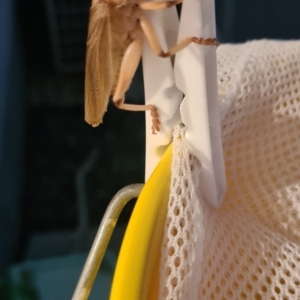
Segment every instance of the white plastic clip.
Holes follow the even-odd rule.
[[[217,83],[216,46],[200,46],[193,43],[176,55],[175,68],[174,67],[176,84],[185,96],[180,108],[182,121],[187,127],[186,138],[190,152],[198,158],[202,166],[200,185],[202,195],[206,201],[215,207],[219,207],[223,198],[226,188],[226,179],[222,146],[218,102]],[[184,0],[182,7],[181,20],[179,30],[179,41],[188,36],[193,36],[205,38],[216,38],[215,13],[214,0]]]
[[[158,108],[160,123],[161,121],[160,131],[155,135],[151,134],[152,119],[149,113],[146,113],[146,153],[145,180],[147,180],[160,160],[169,143],[171,142],[174,125],[180,121],[179,106],[182,100],[182,94],[175,85],[175,81],[173,67],[170,58],[161,58],[156,55],[150,47],[148,41],[144,38],[143,63],[143,69],[145,92],[145,100],[146,104],[152,103]],[[179,22],[177,12],[175,6],[168,9],[159,11],[144,11],[153,26],[163,48],[166,49],[176,44],[177,40]]]
[[[182,98],[181,94],[174,85],[174,73],[176,85],[185,96],[180,107],[181,119],[187,128],[186,139],[190,152],[198,158],[202,166],[200,185],[202,195],[207,202],[214,207],[219,207],[226,189],[226,180],[222,147],[218,101],[216,67],[216,46],[191,44],[176,55],[174,72],[170,60],[156,57],[146,43],[143,55],[144,77],[146,103],[151,103],[157,106],[162,124],[162,132],[155,136],[151,136],[150,121],[147,117],[146,150],[146,180],[161,157],[157,150],[171,141],[172,128],[178,119],[176,107]],[[178,41],[191,36],[206,38],[216,38],[214,0],[183,0],[178,37]],[[163,15],[166,24],[173,29],[172,33],[175,34],[176,22],[176,15],[171,19],[167,18],[172,12],[160,12],[154,11],[148,15],[156,29],[163,46],[167,46],[163,36],[163,32],[169,32],[163,25]]]

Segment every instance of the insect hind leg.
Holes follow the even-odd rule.
[[[152,128],[152,133],[155,134],[160,131],[160,124],[159,117],[156,106],[152,105],[139,105],[123,103],[123,100],[118,100],[120,101],[114,101],[114,105],[115,104],[117,108],[125,110],[134,111],[145,111],[149,110],[151,111],[152,121],[152,125],[151,130]]]
[[[115,92],[112,99],[115,105],[120,109],[134,111],[145,111],[150,110],[152,118],[152,133],[154,134],[160,130],[160,124],[156,107],[153,105],[140,105],[128,104],[124,103],[124,95],[129,87],[137,68],[142,54],[142,49],[143,43],[142,39],[134,39],[129,45],[126,50],[122,59],[120,71],[118,80]]]

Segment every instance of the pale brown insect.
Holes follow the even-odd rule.
[[[170,49],[166,52],[163,51],[156,34],[151,24],[144,14],[142,10],[155,10],[164,9],[178,4],[183,0],[174,0],[158,2],[153,2],[134,0],[92,0],[90,11],[90,17],[87,44],[85,79],[85,118],[86,122],[93,126],[97,126],[102,122],[103,116],[107,109],[109,98],[112,95],[112,100],[117,107],[121,109],[135,111],[143,111],[150,110],[152,118],[152,133],[160,130],[160,123],[155,105],[136,105],[124,103],[124,95],[129,87],[136,70],[142,54],[143,42],[143,34],[147,39],[151,47],[156,54],[161,57],[168,57],[173,55],[184,48],[192,42],[204,45],[217,45],[216,38],[206,39],[194,37],[188,37]]]

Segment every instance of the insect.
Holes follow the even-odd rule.
[[[92,0],[87,41],[85,80],[85,121],[94,127],[99,125],[102,121],[104,113],[106,112],[110,95],[113,102],[119,109],[134,111],[145,111],[150,110],[152,118],[152,134],[160,130],[160,123],[156,107],[153,105],[137,105],[124,103],[124,96],[130,85],[142,55],[143,41],[143,37],[145,36],[154,52],[161,57],[169,57],[175,54],[193,42],[194,43],[205,45],[218,45],[215,38],[206,39],[194,37],[189,37],[180,42],[166,52],[162,48],[152,25],[143,12],[145,10],[156,10],[165,9],[180,3],[183,0],[174,0],[158,2],[143,1],[137,0]]]

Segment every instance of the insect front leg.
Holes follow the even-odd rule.
[[[154,134],[160,130],[160,124],[156,107],[153,105],[140,105],[128,104],[124,103],[124,94],[128,89],[138,66],[142,53],[143,42],[141,38],[133,40],[129,45],[126,50],[123,57],[120,70],[118,81],[115,92],[113,96],[113,101],[116,106],[120,109],[134,111],[143,111],[150,110],[152,118],[152,133]]]
[[[218,45],[216,38],[210,38],[206,39],[194,37],[188,37],[183,40],[168,50],[167,52],[163,51],[162,47],[161,46],[156,33],[152,25],[148,19],[145,15],[141,13],[139,17],[141,27],[152,49],[158,56],[163,57],[169,57],[174,55],[186,47],[192,42],[197,44],[204,45],[209,45],[214,46]],[[156,1],[151,4],[156,4]],[[160,4],[160,2],[157,3]]]
[[[138,5],[141,9],[148,10],[156,10],[165,9],[176,5],[182,3],[183,0],[169,0],[171,1],[153,2],[139,2]]]

